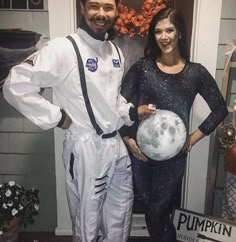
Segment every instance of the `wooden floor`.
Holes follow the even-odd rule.
[[[72,241],[71,236],[55,236],[54,233],[42,232],[44,233],[23,232],[25,233],[20,233],[18,242],[70,242]],[[134,238],[130,238],[129,242],[148,242],[149,240],[148,238],[142,237],[132,237]]]

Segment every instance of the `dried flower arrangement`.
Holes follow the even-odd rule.
[[[161,10],[161,9],[166,7],[169,1],[170,0],[144,0],[144,2],[139,13],[133,8],[129,9],[121,0],[120,1],[118,5],[119,16],[115,24],[115,28],[119,35],[127,34],[131,37],[138,35],[143,36],[147,34],[152,17]]]

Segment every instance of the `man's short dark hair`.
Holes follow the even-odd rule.
[[[84,6],[84,3],[85,5],[86,0],[80,0]],[[119,0],[115,0],[116,5],[118,5]]]

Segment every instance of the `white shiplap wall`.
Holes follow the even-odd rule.
[[[233,40],[231,39],[236,39],[236,0],[223,0],[222,3],[221,21],[220,28],[220,35],[218,49],[217,64],[216,75],[216,79],[219,86],[221,89],[221,85],[224,72],[225,58],[225,54],[227,42]],[[220,150],[219,155],[219,159],[213,161],[212,166],[217,168],[217,175],[216,179],[215,190],[213,191],[214,195],[213,211],[213,215],[217,216],[221,216],[222,202],[223,191],[224,185],[224,152]],[[236,92],[236,83],[235,81],[232,91]],[[230,102],[230,106],[234,105],[233,104],[234,98],[231,98]],[[215,149],[219,149],[216,146]],[[218,167],[216,166],[218,161]]]
[[[20,114],[5,101],[1,93],[0,94],[0,179],[0,183],[14,180],[27,188],[35,187],[39,189],[40,203],[40,214],[36,218],[36,223],[28,228],[30,231],[54,231],[56,224],[56,193],[54,145],[54,135],[53,130],[43,131],[31,123]],[[0,10],[0,29],[15,28],[19,28],[40,33],[46,42],[49,38],[49,25],[47,1],[44,1],[45,10]],[[45,90],[43,96],[49,100],[52,100],[51,90]]]
[[[223,0],[222,7],[221,17],[220,34],[218,52],[217,63],[216,78],[219,85],[220,87],[222,81],[224,66],[225,57],[224,57],[227,41],[229,41],[233,39],[236,39],[236,1],[234,0]]]

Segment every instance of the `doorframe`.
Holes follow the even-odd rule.
[[[71,223],[67,201],[65,187],[65,174],[63,162],[62,158],[63,144],[64,137],[65,133],[62,129],[56,128],[54,131],[54,136],[55,158],[56,180],[57,214],[57,226],[55,230],[55,235],[72,235]],[[49,24],[49,31],[50,39],[61,36],[63,37],[71,33],[75,32],[76,28],[76,0],[48,0]],[[55,96],[53,96],[53,102],[58,104],[58,102]]]
[[[214,3],[210,0],[195,0],[194,3],[193,24],[191,46],[191,60],[200,63],[207,68],[213,77],[215,77],[217,61],[218,44],[219,40],[220,25],[222,4],[222,0],[215,0]],[[209,157],[210,141],[210,137],[208,136],[198,143],[197,143],[189,154],[184,182],[183,207],[190,210],[200,213],[205,213],[206,193]],[[210,111],[204,100],[198,95],[194,102],[191,115],[191,122],[190,130],[194,131],[199,125],[208,115]]]

